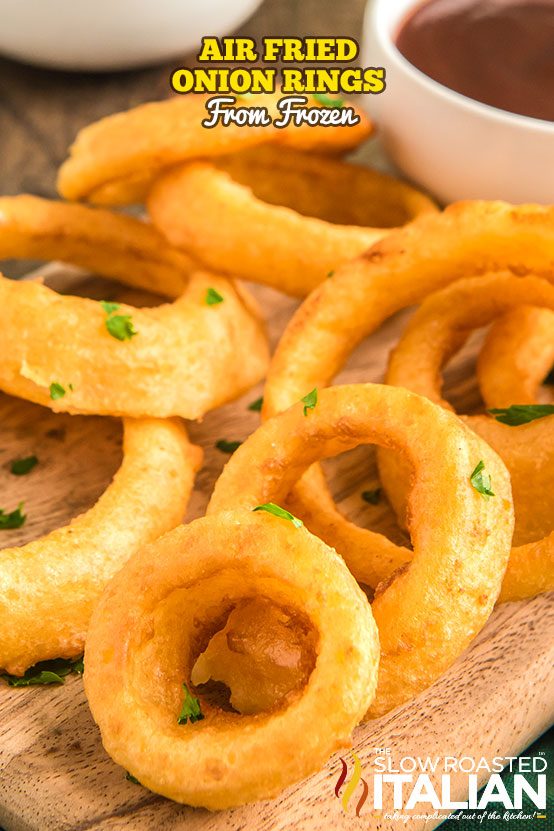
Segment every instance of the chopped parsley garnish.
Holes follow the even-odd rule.
[[[207,305],[215,305],[221,303],[224,299],[220,293],[211,287],[206,290],[206,296],[205,300]]]
[[[487,411],[493,415],[497,421],[510,426],[517,426],[554,414],[554,404],[539,404],[535,405],[512,405],[507,408],[492,408]]]
[[[117,302],[99,301],[102,307],[106,313],[105,326],[110,335],[116,339],[122,341],[129,340],[138,333],[135,329],[130,315],[125,315],[115,314],[121,306]]]
[[[495,495],[491,488],[491,478],[489,474],[484,473],[485,466],[483,460],[480,460],[470,476],[470,483],[475,490],[486,498],[491,497]]]
[[[303,522],[288,511],[282,508],[278,505],[270,502],[258,506],[253,509],[254,512],[259,511],[264,511],[291,522],[296,528],[302,527]]]
[[[15,510],[7,512],[0,508],[0,530],[8,530],[20,528],[25,524],[27,516],[22,511],[23,505],[22,501]]]
[[[332,270],[327,273],[326,277],[329,278],[334,277],[332,276],[336,273],[334,272],[336,271]]]
[[[33,455],[25,458],[12,461],[10,468],[11,473],[18,476],[22,476],[28,474],[38,463],[38,458]]]
[[[50,384],[49,391],[51,400],[57,400],[63,398],[66,394],[66,389],[62,385],[57,382],[53,382]],[[72,390],[72,386],[70,384],[68,388]]]
[[[221,439],[216,442],[215,447],[219,450],[224,453],[231,454],[235,452],[242,443],[241,441],[228,441],[224,439]]]
[[[361,495],[362,499],[369,504],[376,505],[380,502],[382,490],[381,488],[375,488],[377,489],[363,491]]]
[[[318,399],[318,392],[316,387],[314,389],[300,400],[305,405],[303,409],[304,416],[308,416],[308,411],[315,409]]]
[[[313,98],[320,104],[326,107],[337,108],[342,108],[345,103],[345,99],[338,97],[333,97],[325,93],[314,93]]]
[[[100,301],[100,304],[108,316],[114,313],[119,310],[120,304],[116,302]]]
[[[58,659],[40,662],[28,669],[21,677],[8,674],[2,674],[1,677],[6,681],[9,686],[16,687],[56,684],[65,684],[65,677],[71,673],[82,674],[84,670],[83,661],[82,657],[75,660],[67,659]]]
[[[262,410],[263,404],[263,396],[262,396],[257,399],[251,402],[248,406],[248,410],[250,411],[259,412]]]
[[[137,785],[141,785],[141,784],[137,778],[133,776],[130,772],[126,772],[126,777],[125,775],[126,780],[127,780]]]
[[[186,684],[183,682],[184,698],[181,710],[178,719],[178,724],[185,724],[189,721],[193,723],[201,720],[205,717],[202,713],[199,699],[191,694]]]

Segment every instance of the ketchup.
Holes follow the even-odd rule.
[[[554,122],[554,0],[429,0],[412,9],[402,23],[396,37],[396,46],[407,60],[426,75],[447,87],[470,98],[506,111]]]

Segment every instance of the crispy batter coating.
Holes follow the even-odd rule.
[[[21,547],[3,549],[0,553],[0,668],[14,674],[21,674],[36,662],[58,657],[70,658],[82,654],[91,612],[107,582],[135,552],[181,522],[193,486],[194,474],[200,465],[202,456],[200,449],[190,444],[183,426],[173,420],[124,420],[123,461],[112,482],[96,504],[69,524]]]
[[[266,513],[238,509],[199,519],[164,536],[132,558],[109,585],[93,615],[85,652],[85,690],[107,752],[148,788],[177,801],[214,810],[275,796],[280,790],[319,769],[334,750],[349,743],[350,735],[374,696],[379,652],[378,635],[367,599],[337,554],[305,529]],[[305,616],[317,638],[317,654],[307,684],[287,699],[285,705],[252,715],[241,715],[212,704],[191,686],[191,672],[196,659],[238,605],[261,598]],[[178,724],[183,697],[183,683],[199,697],[203,720]]]
[[[307,468],[313,463],[365,443],[374,443],[403,453],[408,458],[412,473],[409,508],[414,555],[409,566],[392,575],[389,583],[378,588],[372,608],[379,631],[381,654],[376,698],[367,715],[380,716],[418,694],[440,676],[462,652],[486,622],[497,599],[510,550],[513,527],[513,509],[508,471],[494,451],[452,414],[424,398],[400,388],[369,384],[327,388],[320,392],[318,405],[305,416],[302,401],[267,421],[232,455],[215,487],[207,512],[212,515],[235,506],[251,509],[264,502],[281,503]],[[495,498],[486,498],[471,486],[470,475],[481,460],[494,486]],[[343,556],[351,568],[350,551]]]

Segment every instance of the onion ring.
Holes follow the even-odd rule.
[[[500,589],[511,544],[513,517],[509,476],[498,455],[453,415],[421,397],[399,388],[368,384],[329,388],[321,391],[317,405],[305,416],[302,402],[266,422],[237,449],[218,480],[207,511],[211,515],[232,507],[251,508],[263,502],[281,502],[311,463],[370,442],[405,452],[413,470],[410,506],[414,558],[410,565],[379,590],[371,608],[380,633],[381,653],[376,699],[368,712],[369,718],[381,715],[420,693],[448,668],[487,621]],[[494,484],[495,498],[486,499],[470,486],[470,474],[481,459]]]
[[[187,160],[223,155],[266,142],[273,142],[308,150],[332,153],[346,152],[353,149],[371,133],[372,126],[364,112],[353,105],[360,122],[355,126],[290,126],[282,129],[258,126],[218,125],[208,130],[200,124],[206,117],[205,103],[209,96],[188,95],[158,102],[149,103],[103,118],[80,131],[70,150],[70,156],[59,169],[58,190],[63,197],[72,200],[84,200],[106,205],[122,205],[142,202],[155,178],[163,169]],[[241,107],[265,106],[270,114],[276,115],[279,95],[260,94],[240,101]],[[314,99],[308,98],[308,106],[322,106]]]
[[[270,285],[292,295],[304,296],[344,262],[360,254],[393,229],[420,214],[436,210],[430,199],[407,184],[371,169],[294,150],[267,146],[208,162],[183,165],[169,171],[156,181],[147,199],[148,211],[154,223],[175,247],[184,249],[217,272],[230,272],[246,279]]]
[[[119,304],[117,314],[131,319],[138,335],[123,342],[111,336],[106,327],[107,314],[100,303],[83,298],[61,295],[38,283],[8,280],[0,276],[0,303],[4,311],[0,337],[0,350],[4,358],[0,366],[0,388],[4,391],[48,407],[57,412],[138,417],[149,416],[162,418],[176,415],[189,419],[199,419],[209,410],[237,397],[263,378],[268,360],[267,342],[260,322],[247,309],[237,288],[224,278],[198,272],[190,281],[185,293],[172,304],[142,309]],[[211,289],[224,300],[213,306],[207,305],[206,295]],[[63,396],[54,398],[51,385],[61,385]]]
[[[288,325],[272,360],[265,389],[263,415],[267,417],[285,409],[315,387],[328,385],[358,343],[377,328],[389,316],[402,308],[421,301],[426,295],[464,276],[508,268],[519,274],[536,273],[554,281],[554,208],[531,205],[516,207],[500,202],[464,202],[450,206],[441,214],[424,216],[379,242],[362,256],[341,266],[331,279],[323,281],[304,302]],[[391,546],[375,546],[375,534],[351,523],[337,510],[328,493],[318,508],[313,496],[320,493],[324,480],[321,470],[312,468],[294,488],[294,505],[299,516],[317,510],[319,527],[333,530],[333,537],[323,536],[346,558],[355,549],[359,580],[373,587],[391,573]],[[316,534],[318,528],[308,525]]]
[[[59,258],[137,287],[179,298],[174,304],[143,309],[120,305],[118,314],[130,317],[139,336],[121,343],[106,331],[106,314],[99,304],[85,299],[59,295],[41,285],[0,279],[0,294],[6,313],[0,339],[5,359],[0,370],[0,385],[5,391],[59,411],[86,414],[199,418],[212,408],[239,396],[264,377],[268,359],[268,347],[258,312],[246,291],[226,279],[201,273],[191,259],[171,248],[155,229],[139,220],[84,206],[59,203],[28,196],[0,198],[0,257]],[[53,401],[49,394],[50,383],[61,383],[68,394]],[[224,301],[212,307],[206,305],[206,293],[212,288]]]
[[[184,429],[179,423],[169,420],[124,420],[123,461],[111,484],[93,507],[67,525],[21,547],[3,549],[0,553],[0,666],[10,673],[19,675],[36,662],[58,657],[71,658],[82,654],[85,636],[92,610],[107,582],[135,552],[181,522],[202,456],[201,450],[189,443]]]
[[[406,388],[425,396],[446,409],[453,409],[441,396],[440,370],[460,345],[460,332],[467,335],[471,329],[483,326],[499,315],[519,305],[530,304],[554,309],[554,286],[540,277],[517,277],[512,274],[500,273],[459,281],[426,299],[413,317],[398,345],[392,352],[386,379],[388,383]],[[554,587],[554,532],[552,518],[554,514],[554,449],[553,416],[548,417],[514,428],[498,422],[488,415],[462,416],[466,424],[492,446],[504,461],[511,475],[515,509],[514,545],[502,587],[500,601],[524,599]],[[402,466],[389,454],[379,453],[379,467],[383,485],[398,516],[402,519],[405,496]]]
[[[477,375],[482,396],[487,408],[497,408],[508,407],[515,402],[519,404],[530,404],[541,403],[540,386],[554,365],[554,313],[550,309],[525,306],[520,306],[500,317],[490,328],[477,362]]]
[[[28,195],[0,198],[0,258],[58,259],[123,283],[171,298],[179,297],[187,287],[189,278],[198,267],[187,255],[170,247],[164,237],[151,225],[131,217],[85,206],[67,204]]]
[[[352,731],[374,696],[379,650],[377,632],[367,600],[337,554],[309,532],[266,513],[236,510],[196,520],[169,533],[130,560],[108,587],[94,613],[87,640],[85,655],[85,690],[107,752],[149,789],[180,802],[215,810],[274,796],[288,785],[319,769],[334,750],[348,743]],[[178,724],[184,681],[189,689],[192,666],[207,639],[224,624],[226,617],[239,602],[260,596],[305,615],[318,637],[316,660],[307,685],[283,707],[251,716],[228,712],[201,699],[201,721]],[[298,736],[311,737],[299,747]]]

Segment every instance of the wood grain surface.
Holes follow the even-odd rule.
[[[379,830],[398,829],[399,822],[367,809],[357,819],[352,805],[345,811],[333,792],[341,766],[337,754],[320,773],[284,792],[279,799],[216,814],[173,804],[126,780],[125,773],[106,756],[86,703],[80,678],[70,677],[63,687],[15,689],[0,685],[0,823],[9,831],[52,831],[185,829],[192,831],[271,831],[373,828]],[[389,747],[393,761],[405,756],[467,755],[478,758],[518,754],[554,720],[554,595],[497,608],[483,632],[446,675],[418,698],[384,718],[357,728],[353,745],[366,771],[370,771],[376,747]],[[103,490],[120,461],[120,427],[116,420],[54,415],[43,409],[5,396],[0,399],[2,426],[0,473],[5,507],[24,499],[30,522],[20,531],[2,533],[3,545],[23,542],[88,508]],[[246,408],[261,392],[261,386],[236,402],[209,414],[201,423],[190,425],[191,437],[205,448],[207,462],[199,475],[187,518],[203,514],[213,484],[227,458],[213,446],[219,438],[242,439],[256,427],[259,416]],[[402,540],[386,502],[374,507],[361,500],[361,491],[377,484],[373,449],[361,448],[327,463],[338,505],[353,519]],[[357,350],[338,381],[381,380],[386,357],[410,313],[399,314]],[[473,410],[479,400],[472,373],[478,339],[474,338],[448,369],[447,395],[462,410]],[[297,304],[267,288],[252,287],[266,317],[273,344]],[[50,267],[48,283],[90,296],[121,296],[139,302],[140,296],[76,276]],[[6,468],[10,460],[35,452],[41,463],[28,477],[13,477]],[[413,829],[433,828],[438,822],[409,819],[405,827]],[[464,797],[464,781],[454,780],[454,799]]]

